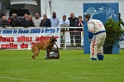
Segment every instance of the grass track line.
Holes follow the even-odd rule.
[[[8,77],[4,77],[0,76],[0,78],[4,79],[15,80],[25,81],[32,82],[45,82],[43,81],[32,80],[19,78]]]

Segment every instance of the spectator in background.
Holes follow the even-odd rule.
[[[70,27],[75,27],[76,25],[76,21],[77,23],[78,19],[79,18],[75,17],[74,13],[70,13],[70,17],[68,18],[70,22]]]
[[[0,18],[3,18],[1,17],[6,15],[5,14],[3,11],[0,15]]]
[[[6,18],[7,17],[3,15],[0,21],[0,27],[4,28],[8,27],[8,22]]]
[[[13,12],[12,17],[10,20],[10,26],[15,27],[20,27],[21,26],[21,22],[20,19],[17,18],[17,14],[15,12],[14,14]]]
[[[43,20],[41,20],[40,26],[43,27],[51,27],[51,23],[50,19],[48,19],[46,14],[43,15]]]
[[[56,16],[56,12],[54,12],[53,11],[52,16],[50,19],[51,23],[51,27],[57,27],[59,23],[59,20]]]
[[[121,18],[121,13],[117,14],[119,15],[119,20],[121,25],[124,27],[124,23]]]
[[[29,19],[29,15],[28,14],[24,14],[24,18],[21,20],[23,28],[24,27],[34,27],[34,25]]]
[[[41,18],[39,15],[39,13],[35,13],[35,17],[33,18],[33,22],[35,26],[36,27],[40,27],[40,23],[42,19]]]
[[[122,34],[120,38],[119,44],[121,49],[122,47],[124,50],[124,34]],[[124,23],[122,19],[121,18],[121,13],[118,14],[119,18],[119,23],[120,21],[119,28],[120,26],[123,30],[124,28]]]
[[[78,16],[78,21],[76,23],[76,27],[83,27],[84,26],[82,18],[82,16]]]
[[[35,26],[33,22],[33,18],[30,14],[29,16],[29,20],[34,28],[34,26]]]
[[[83,23],[82,16],[78,16],[78,21],[76,23],[76,27],[81,27],[83,28],[79,28],[75,30],[77,31],[75,35],[76,37],[75,36],[75,41],[77,44],[77,46],[82,46],[81,45],[81,33],[83,29],[84,24]],[[77,47],[77,48],[78,48],[79,47]]]
[[[63,15],[62,19],[60,19],[59,23],[60,27],[68,27],[70,24],[69,20],[66,18],[66,15]],[[64,45],[65,37],[64,38],[65,32],[66,29],[62,28],[61,29],[61,44],[62,42],[61,47],[65,46]]]
[[[74,13],[70,13],[70,17],[68,18],[70,22],[70,27],[76,27],[76,23],[78,21],[78,18],[74,16]],[[76,28],[70,28],[70,39],[71,39],[71,44],[73,46],[74,45],[73,37],[75,40],[77,36],[76,35],[77,32],[75,32]],[[75,42],[76,42],[76,41]],[[77,43],[76,44],[77,44]]]
[[[65,16],[64,14],[62,19],[60,19],[59,23],[61,28],[62,27],[68,27],[70,24],[69,20],[66,18],[66,14]]]

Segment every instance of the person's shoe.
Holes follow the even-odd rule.
[[[99,60],[104,60],[104,56],[100,54],[97,54],[98,61]]]
[[[95,58],[91,58],[91,60],[98,60]]]

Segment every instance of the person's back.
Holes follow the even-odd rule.
[[[105,29],[105,28],[103,24],[100,20],[94,19],[92,19],[87,22],[89,23],[87,23],[89,28],[88,28],[91,32],[96,33],[100,31],[106,30]]]

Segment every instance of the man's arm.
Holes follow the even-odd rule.
[[[94,34],[95,28],[94,30],[94,26],[95,26],[93,22],[88,22],[88,27],[89,35],[89,39],[92,39]]]
[[[46,24],[45,28],[46,27],[51,27],[51,23],[50,19],[47,19]]]

